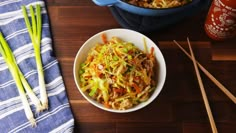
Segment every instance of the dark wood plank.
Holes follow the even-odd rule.
[[[116,123],[108,122],[110,123],[102,122],[80,122],[76,124],[77,126],[75,128],[74,132],[77,133],[115,133],[116,131]]]
[[[181,124],[177,123],[152,123],[146,122],[148,123],[142,123],[137,122],[133,123],[118,123],[117,126],[117,133],[148,133],[159,133],[157,132],[164,133],[181,133],[182,131]]]
[[[212,132],[209,124],[208,123],[198,122],[196,123],[184,123],[183,126],[183,133],[210,133]],[[234,126],[235,124],[234,122],[230,123],[225,122],[223,123],[216,123],[217,127],[219,133],[234,133],[236,131],[236,127]]]
[[[188,122],[207,122],[209,121],[208,118],[203,102],[191,102],[187,103],[176,103],[174,107],[176,119],[179,121]],[[216,122],[223,122],[232,121],[236,121],[235,116],[236,116],[234,112],[235,112],[236,108],[232,103],[227,104],[224,102],[209,102],[210,105]]]
[[[96,6],[94,3],[89,0],[53,0],[53,5],[62,6],[90,6],[91,7]]]
[[[72,105],[72,110],[74,114],[76,120],[82,122],[169,122],[173,121],[172,108],[171,104],[162,103],[158,103],[158,100],[155,101],[148,106],[141,110],[130,113],[124,113],[124,114],[108,112],[100,109],[96,107],[84,100],[70,100],[70,102],[73,106]]]

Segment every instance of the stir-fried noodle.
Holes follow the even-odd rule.
[[[154,48],[151,48],[150,52],[147,53],[139,49],[133,44],[129,42],[126,42],[116,37],[114,37],[109,41],[104,40],[105,44],[96,44],[96,46],[91,49],[85,62],[81,65],[80,78],[81,85],[82,91],[86,93],[96,100],[100,103],[104,104],[105,107],[119,110],[123,110],[131,108],[136,105],[147,100],[150,96],[155,88],[156,84],[154,80],[154,68],[156,60],[154,56]]]

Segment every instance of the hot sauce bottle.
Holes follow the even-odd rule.
[[[236,37],[236,0],[213,0],[210,8],[207,15],[204,28],[208,36],[214,40],[223,40],[228,39],[234,37]]]

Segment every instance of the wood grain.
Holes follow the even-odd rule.
[[[205,17],[207,12],[205,11],[185,19],[185,20],[165,29],[147,33],[143,33],[156,43],[161,50],[165,59],[167,68],[167,75],[165,84],[159,96],[149,105],[143,109],[132,113],[122,114],[111,113],[99,109],[86,101],[79,92],[75,84],[73,76],[73,63],[77,52],[86,40],[93,35],[101,31],[113,28],[118,28],[122,27],[116,21],[107,7],[100,7],[95,5],[92,1],[86,0],[50,0],[46,1],[50,20],[51,31],[53,39],[53,46],[55,55],[59,62],[69,100],[75,119],[75,132],[84,133],[154,133],[158,132],[165,133],[207,133],[211,132],[211,128],[209,124],[200,91],[191,61],[175,46],[172,41],[176,40],[182,44],[187,49],[186,36],[190,37],[195,55],[199,62],[208,70],[236,96],[236,82],[235,78],[236,68],[235,54],[236,52],[235,39],[226,41],[218,42],[212,40],[207,37],[203,28]],[[236,106],[205,76],[201,74],[216,123],[219,133],[230,133],[236,131]]]

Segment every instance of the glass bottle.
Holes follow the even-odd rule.
[[[236,0],[213,0],[211,4],[210,8],[207,15],[204,27],[207,35],[214,40],[223,40],[228,39],[234,37],[236,37]]]

